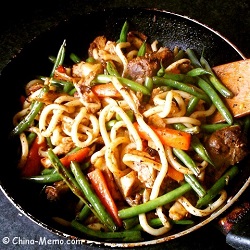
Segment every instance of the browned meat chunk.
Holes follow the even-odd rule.
[[[173,57],[173,53],[167,48],[162,48],[157,51],[158,52],[147,53],[146,52],[145,57],[137,57],[129,61],[127,68],[127,73],[128,77],[138,82],[142,82],[144,81],[146,77],[151,77],[155,75],[160,68],[161,66],[161,62],[164,67],[165,67],[172,61]]]
[[[159,68],[159,64],[156,60],[152,61],[144,57],[137,57],[133,59],[128,63],[127,72],[128,76],[132,79],[139,82],[143,82],[144,81],[146,76],[150,77],[156,74]]]
[[[208,151],[216,166],[216,169],[212,168],[208,168],[211,170],[213,169],[214,173],[210,175],[216,179],[218,179],[223,172],[230,166],[235,164],[239,162],[245,158],[249,152],[247,144],[247,137],[243,132],[240,126],[234,125],[216,131],[212,133],[206,141],[206,147]]]

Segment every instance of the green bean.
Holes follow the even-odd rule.
[[[27,137],[28,145],[30,146],[33,142],[37,136],[37,134],[33,132],[31,132]]]
[[[86,60],[86,62],[91,63],[95,63],[97,61],[92,57],[88,57]]]
[[[82,221],[88,217],[91,213],[91,212],[90,208],[86,205],[84,205],[80,212],[77,214],[75,220],[80,221]]]
[[[54,167],[71,190],[78,198],[90,208],[93,214],[101,221],[102,221],[102,219],[89,202],[86,198],[81,188],[78,183],[75,179],[71,172],[62,164],[60,160],[55,154],[52,149],[48,149],[48,157]],[[104,223],[105,225],[107,224],[105,223]]]
[[[205,147],[203,146],[198,137],[199,136],[192,136],[191,143],[191,145],[192,147],[201,158],[209,163],[213,166],[215,166]]]
[[[46,141],[47,145],[51,148],[54,148],[53,143],[52,145],[51,138],[49,137],[44,138],[46,139]]]
[[[174,62],[175,62],[185,57],[186,56],[186,52],[185,51],[181,49],[182,50],[179,50],[177,54],[174,56]]]
[[[113,120],[110,120],[107,122],[105,124],[107,131],[110,131],[115,124],[116,122],[117,124],[117,120],[115,119],[111,119]]]
[[[128,117],[129,117],[130,121],[132,121],[133,123],[134,119],[135,119],[133,110],[126,110],[125,112]],[[121,116],[117,113],[116,113],[115,117],[117,121],[121,121],[122,120]]]
[[[164,78],[169,79],[180,82],[193,84],[197,82],[196,78],[189,76],[186,74],[177,74],[168,72],[164,72],[166,73],[163,75]]]
[[[121,30],[120,35],[118,42],[126,42],[127,40],[127,32],[128,34],[129,25],[127,21],[128,20],[126,20],[123,25]]]
[[[46,168],[41,171],[41,175],[45,175],[55,173],[57,172],[55,168]]]
[[[183,150],[175,148],[173,148],[173,152],[175,156],[189,168],[196,176],[199,175],[200,171],[198,167],[196,165],[192,158]]]
[[[190,174],[184,174],[185,181],[190,184],[190,185],[195,192],[196,192],[199,197],[203,197],[206,193],[206,191],[199,182],[194,175]]]
[[[36,176],[26,177],[22,179],[38,183],[44,184],[48,183],[52,183],[62,180],[62,178],[60,174],[58,173],[52,173],[48,174],[45,174]]]
[[[239,171],[238,167],[235,165],[228,170],[226,172],[222,177],[217,180],[211,188],[207,191],[206,195],[200,198],[197,202],[196,207],[199,208],[200,208],[207,205],[208,204],[214,199],[225,186],[228,185],[229,181],[231,181],[232,178],[236,176]]]
[[[157,207],[165,205],[175,200],[184,194],[192,189],[189,183],[186,183],[181,186],[165,194],[147,202],[139,205],[127,208],[122,209],[118,211],[118,214],[121,219],[125,219],[137,216],[137,215],[151,211],[157,208]]]
[[[31,109],[28,115],[26,115],[24,119],[12,130],[11,135],[13,136],[18,135],[25,131],[34,121],[35,118],[39,112],[42,108],[44,104],[45,103],[43,103],[39,101],[35,101],[32,105]],[[48,89],[47,87],[43,87],[41,90],[39,97],[42,97],[44,93],[48,91]]]
[[[209,96],[213,103],[229,125],[232,125],[233,121],[233,119],[232,115],[215,90],[211,87],[209,83],[208,83],[204,80],[200,78],[199,78],[197,83],[200,88]]]
[[[77,63],[81,62],[81,60],[75,53],[71,53],[70,55],[70,59],[75,63]]]
[[[165,72],[165,68],[163,66],[161,61],[161,66],[157,73],[157,76],[161,77],[164,76]]]
[[[193,112],[197,106],[198,104],[200,99],[198,97],[194,96],[189,100],[187,107],[186,114],[186,116],[190,116]]]
[[[187,127],[181,123],[175,123],[177,124],[173,124],[173,127],[178,130],[179,130],[192,134],[192,135],[200,133],[200,128],[199,126]]]
[[[138,225],[139,221],[139,220],[138,216],[136,216],[134,217],[128,218],[123,220],[123,228],[124,226],[125,230],[129,230],[129,229],[133,228]]]
[[[64,39],[63,43],[60,48],[57,55],[52,71],[50,75],[52,77],[54,74],[56,68],[60,65],[62,65],[65,57],[66,39],[65,41]]]
[[[74,89],[74,84],[71,82],[63,81],[51,78],[50,77],[50,82],[52,86],[57,86],[58,88],[58,86],[63,88],[63,92],[68,93],[73,89]],[[47,77],[43,76],[39,76],[38,78],[44,81],[45,81]]]
[[[141,234],[140,231],[136,230],[129,230],[118,232],[104,232],[100,230],[94,230],[88,227],[87,227],[75,220],[74,219],[71,223],[72,227],[77,230],[85,234],[94,238],[103,239],[109,239],[107,240],[115,239],[119,239],[119,241],[126,242],[137,242],[142,240]]]
[[[193,77],[205,75],[210,75],[211,73],[203,68],[197,67],[199,68],[195,68],[191,70],[188,72],[187,73],[188,76],[192,76]]]
[[[49,56],[49,60],[53,63],[55,63],[56,59],[56,57],[54,56]]]
[[[227,123],[219,123],[217,124],[202,124],[200,127],[201,131],[207,133],[211,133],[215,132],[215,131],[225,127],[231,126]]]
[[[156,85],[164,85],[172,87],[186,92],[199,98],[203,100],[210,105],[211,101],[208,95],[203,91],[194,86],[188,85],[184,83],[177,81],[169,79],[163,78],[165,77],[159,77],[155,76],[151,79],[153,79],[153,83]]]
[[[119,73],[112,62],[108,61],[106,64],[107,66],[107,70],[109,74],[110,75],[118,77],[120,77],[120,74]]]
[[[190,220],[170,220],[171,225],[172,224],[181,225],[190,225],[194,223],[194,221]],[[155,228],[163,226],[161,220],[159,218],[156,218],[149,220],[148,224],[152,227],[157,227]],[[132,230],[142,230],[142,226],[139,224],[138,224],[134,227],[130,229]]]
[[[191,146],[198,155],[204,160],[208,162],[212,165],[214,166],[214,164],[206,149],[202,144],[197,136],[193,135],[191,139]],[[185,125],[181,124],[174,124],[174,128],[179,130],[186,131],[185,128],[186,128]]]
[[[111,231],[115,231],[117,228],[112,218],[109,213],[108,213],[98,197],[92,189],[88,181],[83,173],[80,168],[79,164],[76,162],[71,162],[70,167],[73,174],[74,175],[77,182],[84,194],[96,212],[104,225],[106,225]]]
[[[150,95],[151,94],[149,90],[144,86],[134,81],[130,80],[126,78],[121,77],[117,77],[118,80],[124,85],[128,86],[131,90],[136,91],[142,92],[142,93],[146,95]],[[95,82],[100,83],[106,83],[112,81],[112,76],[101,74],[99,75],[97,75],[95,79]]]
[[[146,41],[144,41],[140,47],[138,51],[137,57],[138,56],[145,56],[146,50],[146,44],[147,46]]]
[[[192,49],[188,48],[187,50],[186,48],[186,53],[188,56],[191,62],[195,67],[202,68],[202,66],[200,62],[196,56],[195,53]]]
[[[206,60],[202,55],[200,59],[201,65],[211,74],[208,77],[210,81],[216,90],[226,98],[231,98],[235,95],[218,79],[218,78],[214,73],[209,64],[207,60]]]

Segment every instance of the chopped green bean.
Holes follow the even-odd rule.
[[[43,103],[39,101],[35,101],[32,105],[31,109],[28,115],[26,115],[24,119],[12,130],[11,135],[13,136],[18,135],[25,131],[34,121],[35,118],[42,108],[44,104],[45,103]],[[39,97],[42,97],[44,93],[48,91],[47,85],[45,88],[44,86],[41,90]]]
[[[206,193],[206,191],[199,182],[194,175],[190,174],[184,174],[185,181],[190,184],[190,185],[195,192],[196,192],[199,197],[203,197]]]
[[[204,147],[200,141],[201,140],[197,137],[199,136],[192,136],[191,143],[191,145],[192,147],[201,158],[211,164],[211,165],[215,166],[205,147]]]
[[[75,219],[78,221],[82,221],[88,217],[91,213],[91,212],[90,208],[86,205],[84,205],[80,212],[77,214]]]
[[[173,152],[175,156],[189,168],[196,176],[199,175],[200,171],[198,167],[196,165],[192,158],[183,150],[175,148],[173,148]]]
[[[63,89],[63,92],[68,93],[74,89],[74,84],[71,82],[63,81],[51,78],[50,77],[50,82],[52,86],[54,86],[59,87]],[[39,76],[39,79],[43,80],[44,81],[45,81],[47,77],[43,76]]]
[[[57,55],[52,71],[50,75],[52,77],[54,74],[56,68],[60,65],[62,65],[65,57],[66,41],[65,39],[63,42],[63,43],[60,48]]]
[[[87,227],[75,220],[74,219],[71,223],[72,227],[77,230],[85,234],[94,238],[101,239],[110,239],[108,240],[114,239],[118,239],[119,241],[126,242],[137,242],[142,240],[141,234],[140,231],[136,230],[127,230],[119,232],[104,232],[100,230],[94,230],[88,227]]]
[[[147,46],[146,41],[144,41],[140,47],[138,51],[137,57],[138,56],[145,56],[146,50],[146,44]]]
[[[126,42],[127,40],[127,35],[129,27],[128,21],[126,20],[123,25],[121,30],[120,35],[118,42]]]
[[[226,98],[231,98],[235,95],[218,79],[218,78],[213,71],[208,62],[202,55],[200,59],[201,65],[211,74],[208,77],[210,81],[216,90]]]
[[[85,196],[81,188],[78,183],[75,179],[71,172],[62,164],[60,160],[57,156],[53,151],[52,149],[48,149],[48,157],[54,167],[71,190],[81,201],[87,205],[100,221],[102,221],[102,219],[97,212],[89,202]],[[105,225],[107,224],[105,223],[104,223]]]
[[[169,79],[180,82],[193,84],[197,82],[197,79],[194,77],[189,76],[186,74],[177,74],[168,72],[164,72],[166,73],[163,76],[164,78]]]
[[[213,133],[213,132],[222,128],[230,126],[228,123],[220,123],[216,124],[202,124],[200,127],[202,132],[209,133]]]
[[[211,103],[211,99],[209,97],[205,92],[194,86],[191,86],[181,82],[170,79],[167,79],[163,77],[154,76],[152,79],[153,79],[153,83],[156,85],[163,85],[168,86],[184,91],[197,97],[203,100],[207,103],[209,104]]]
[[[192,189],[189,183],[186,183],[181,186],[165,194],[147,202],[136,206],[123,209],[119,210],[118,214],[121,219],[125,219],[137,216],[137,215],[151,211],[157,208],[157,207],[165,205],[175,200],[184,194]]]
[[[75,53],[71,53],[70,55],[70,59],[75,63],[77,63],[81,62],[81,60]]]
[[[176,55],[174,57],[174,62],[175,62],[183,58],[185,58],[186,54],[186,52],[184,50],[180,49]]]
[[[199,208],[200,208],[207,205],[208,204],[214,199],[225,186],[228,185],[229,181],[231,181],[232,178],[236,176],[239,171],[238,167],[235,165],[228,170],[226,172],[222,177],[217,180],[211,188],[207,191],[206,195],[200,198],[197,202],[196,207]]]
[[[186,116],[190,116],[193,112],[197,106],[199,102],[200,99],[199,98],[194,96],[194,97],[191,98],[188,103],[186,111]]]
[[[99,219],[101,219],[102,223],[108,227],[111,231],[115,231],[117,228],[112,218],[103,205],[98,197],[92,189],[88,181],[82,171],[78,163],[76,162],[71,162],[70,167],[77,182],[84,194],[98,215],[99,215]]]
[[[149,90],[144,86],[134,81],[130,80],[126,78],[121,77],[117,77],[117,78],[122,84],[127,86],[134,91],[138,91],[141,92],[146,95],[150,95],[151,94]],[[95,82],[100,83],[106,83],[112,81],[112,76],[101,74],[99,75],[97,75],[95,79]]]
[[[232,115],[215,90],[211,87],[209,83],[206,82],[206,81],[199,77],[198,81],[197,83],[200,88],[209,96],[213,103],[229,125],[232,125],[233,121],[233,119]]]
[[[119,73],[112,62],[108,61],[106,64],[107,66],[107,70],[109,74],[110,75],[118,77],[120,77],[120,74]]]
[[[190,225],[194,223],[194,221],[190,220],[170,220],[171,225],[172,224],[181,225]],[[152,227],[156,227],[155,228],[163,226],[161,220],[159,218],[155,218],[150,220],[149,220],[148,224]],[[135,225],[137,226],[131,228],[131,230],[142,230],[142,226],[139,224]]]
[[[189,48],[186,49],[186,54],[187,54],[191,62],[195,67],[202,68],[202,66],[200,62],[196,56],[194,50],[193,50]]]
[[[49,174],[43,174],[43,175],[27,177],[26,177],[22,179],[38,183],[44,184],[48,183],[52,183],[62,180],[62,178],[60,174],[58,173],[51,173]]]

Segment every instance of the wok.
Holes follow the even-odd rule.
[[[11,85],[11,99],[12,105],[5,109],[1,110],[1,116],[4,117],[4,122],[1,122],[1,143],[4,145],[2,153],[4,157],[4,168],[1,169],[1,174],[0,178],[2,190],[12,203],[23,213],[29,218],[39,225],[52,232],[64,237],[74,236],[80,238],[87,244],[97,244],[98,246],[127,247],[147,246],[169,241],[187,234],[202,227],[222,214],[235,203],[250,183],[250,171],[248,158],[241,162],[240,167],[240,173],[236,176],[227,189],[228,193],[228,201],[221,209],[208,217],[197,220],[195,225],[182,227],[158,238],[149,237],[142,242],[134,243],[113,243],[101,241],[95,241],[89,240],[82,235],[78,235],[74,234],[69,230],[64,229],[50,219],[50,210],[41,204],[40,196],[41,186],[21,181],[18,176],[17,169],[17,143],[9,138],[9,134],[13,127],[12,122],[13,115],[20,109],[19,102],[19,97],[23,93],[25,84],[37,75],[48,75],[51,69],[51,65],[48,60],[48,56],[56,54],[63,40],[66,39],[67,43],[67,53],[73,52],[83,58],[87,56],[87,49],[91,41],[98,35],[104,35],[111,40],[116,40],[118,37],[123,24],[126,19],[130,22],[130,29],[138,30],[148,35],[152,40],[156,39],[165,46],[173,50],[175,46],[183,49],[192,48],[200,55],[204,50],[205,56],[212,66],[220,65],[225,63],[244,59],[244,55],[231,43],[225,38],[218,33],[206,26],[196,21],[189,18],[165,11],[156,9],[120,8],[122,9],[105,10],[101,12],[93,12],[86,14],[77,16],[69,20],[66,20],[51,28],[33,40],[23,48],[3,70],[1,74],[0,81],[2,86]],[[94,23],[90,20],[102,20]],[[1,100],[3,106],[5,100]]]

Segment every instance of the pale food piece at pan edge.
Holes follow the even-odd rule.
[[[237,118],[244,116],[250,113],[250,59],[241,60],[213,67],[214,72],[220,80],[227,88],[233,92],[234,96],[233,98],[224,98],[225,101],[229,109],[234,117]],[[220,113],[216,112],[210,119],[210,122],[215,123],[224,121],[224,120]]]

